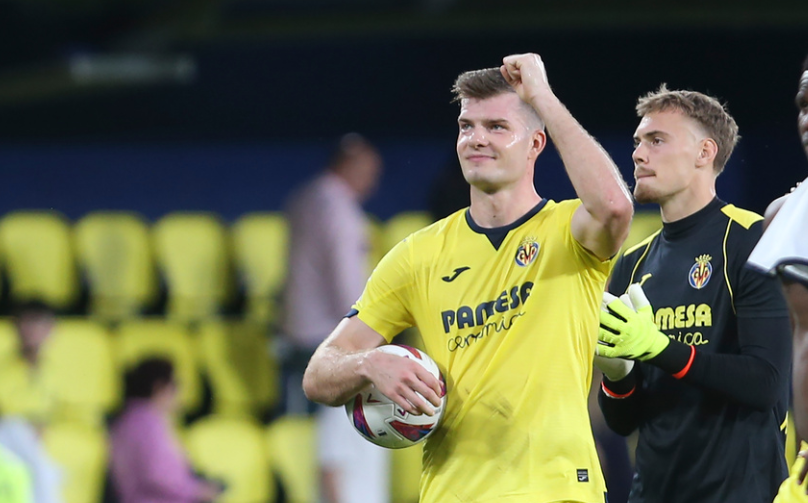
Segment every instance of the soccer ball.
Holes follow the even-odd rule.
[[[401,408],[371,385],[345,404],[347,415],[356,430],[369,441],[383,447],[396,449],[412,446],[426,439],[439,425],[445,409],[446,398],[444,378],[437,365],[427,354],[413,347],[392,344],[379,347],[381,351],[415,360],[439,379],[443,393],[440,406],[436,408],[435,415],[412,415]]]

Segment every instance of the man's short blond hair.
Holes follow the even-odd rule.
[[[696,121],[704,130],[708,136],[716,142],[718,149],[714,162],[714,168],[717,173],[721,173],[740,138],[737,124],[726,108],[717,99],[699,92],[680,90],[671,90],[663,83],[658,90],[649,93],[639,98],[636,107],[637,115],[642,118],[648,114],[669,111],[676,111]]]

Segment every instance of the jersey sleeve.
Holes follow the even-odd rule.
[[[412,264],[412,253],[411,238],[402,241],[384,256],[372,273],[359,300],[354,304],[353,308],[357,313],[357,317],[381,335],[389,342],[398,334],[405,329],[414,325],[414,319],[409,308],[415,280]]]
[[[742,230],[734,236],[732,249],[735,253],[729,259],[732,264],[732,269],[736,271],[733,290],[733,302],[738,318],[763,317],[779,317],[788,316],[787,307],[778,282],[774,277],[766,275],[745,266],[749,256],[762,235],[762,221],[758,221],[750,226],[749,230]]]

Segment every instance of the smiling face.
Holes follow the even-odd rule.
[[[546,142],[546,137],[539,123],[525,110],[526,106],[515,93],[502,93],[487,99],[462,99],[460,115],[458,119],[459,131],[456,148],[465,179],[472,186],[486,193],[493,193],[526,180],[532,184],[534,163]]]
[[[663,203],[691,187],[697,181],[698,167],[704,164],[704,141],[710,141],[696,121],[677,111],[672,110],[646,114],[642,119],[634,135],[635,149],[632,156],[635,166],[634,174],[636,182],[634,193],[636,201],[642,204],[649,203]]]
[[[808,71],[804,71],[800,78],[798,92],[796,98],[796,104],[799,111],[798,116],[798,129],[803,146],[807,156],[808,154]]]

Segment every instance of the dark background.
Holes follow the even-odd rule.
[[[133,209],[153,220],[172,210],[212,210],[230,220],[250,210],[279,210],[290,189],[321,168],[337,135],[359,130],[380,146],[387,168],[380,193],[367,206],[382,219],[402,210],[424,209],[433,179],[453,161],[457,108],[448,92],[456,75],[465,70],[498,65],[505,54],[529,51],[541,53],[556,94],[612,155],[626,178],[631,181],[632,133],[638,122],[633,109],[637,97],[661,85],[709,92],[727,103],[744,137],[719,182],[719,196],[758,212],[808,172],[796,131],[794,96],[802,62],[808,52],[808,2],[682,2],[660,6],[642,2],[567,1],[563,2],[428,0],[416,1],[238,0],[0,0],[0,214],[19,208],[54,208],[75,219],[94,209]],[[537,186],[541,195],[557,199],[574,196],[556,154],[550,150],[538,160]]]

